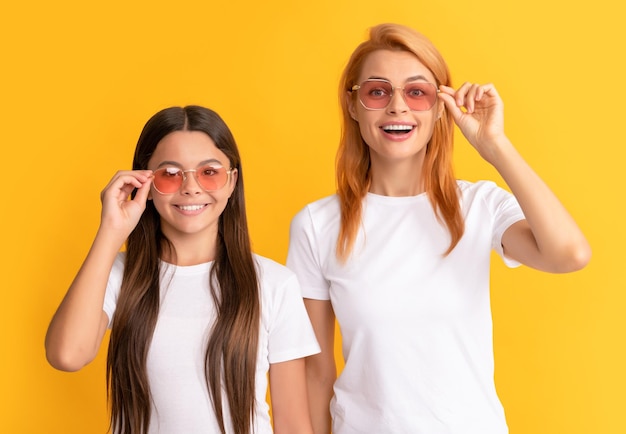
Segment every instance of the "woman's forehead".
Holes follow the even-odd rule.
[[[377,50],[368,55],[363,63],[359,77],[359,81],[371,78],[379,78],[386,79],[394,83],[403,83],[408,81],[423,80],[433,82],[435,79],[432,73],[414,54],[407,51]]]

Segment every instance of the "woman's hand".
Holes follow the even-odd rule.
[[[493,164],[493,156],[499,145],[503,143],[508,143],[504,132],[503,103],[493,84],[478,85],[466,82],[457,90],[441,85],[439,95],[463,134],[485,160]]]
[[[152,179],[152,171],[146,170],[138,170],[134,171],[121,171],[117,172],[101,193],[102,210],[101,219],[101,226],[110,229],[122,232],[124,239],[130,234],[137,224],[146,207],[146,202],[149,196]],[[136,192],[134,198],[130,198],[131,194],[136,188]]]
[[[495,167],[518,201],[526,218],[510,226],[502,236],[502,244],[505,255],[526,265],[543,271],[559,273],[575,271],[584,267],[590,259],[591,251],[588,242],[572,217],[549,188],[519,154],[504,133],[503,122],[503,104],[493,84],[482,85],[465,83],[457,90],[444,86],[440,86],[440,97],[464,135],[484,159]]]

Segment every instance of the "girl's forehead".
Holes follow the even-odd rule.
[[[210,137],[206,133],[198,131],[176,131],[167,135],[158,143],[149,163],[150,166],[157,165],[164,161],[174,162],[184,166],[193,167],[208,161],[214,161],[219,162],[224,165],[228,165],[228,157],[218,148]]]

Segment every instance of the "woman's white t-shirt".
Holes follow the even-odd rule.
[[[214,304],[209,287],[209,273],[213,263],[182,267],[162,263],[160,311],[147,359],[147,369],[153,402],[149,434],[205,434],[219,431],[207,388],[204,370],[204,360],[208,335],[215,318]],[[255,434],[272,434],[267,399],[267,375],[270,364],[301,358],[319,352],[319,348],[304,306],[296,276],[284,266],[261,256],[255,255],[260,284],[261,302],[261,322],[256,373]],[[123,274],[125,253],[120,253],[116,259],[109,280],[105,298],[104,309],[109,318],[113,320]],[[229,409],[225,407],[224,418],[227,432],[231,434]]]
[[[362,227],[357,237],[353,253],[345,264],[338,263],[335,252],[340,223],[340,211],[337,196],[331,196],[308,205],[293,218],[287,266],[296,272],[305,298],[331,301],[341,332],[345,366],[335,385],[331,408],[334,434],[502,434],[508,432],[503,409],[495,390],[489,284],[490,256],[493,249],[504,258],[500,239],[506,228],[525,217],[514,197],[491,182],[473,183],[458,180],[466,232],[450,255],[443,256],[450,244],[449,232],[436,217],[426,194],[410,197],[391,197],[368,194],[363,201]],[[509,266],[520,265],[504,257]]]

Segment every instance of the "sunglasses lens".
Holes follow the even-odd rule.
[[[393,93],[393,89],[391,83],[380,80],[367,80],[360,84],[359,93],[359,97],[363,105],[369,109],[378,110],[386,108],[390,103]],[[407,84],[404,88],[404,99],[409,108],[414,111],[425,111],[430,109],[434,104],[437,98],[437,89],[432,83],[424,82],[415,82]]]
[[[371,80],[361,83],[359,91],[359,96],[364,106],[371,109],[383,109],[389,104],[392,93],[392,87],[390,83],[383,81]]]
[[[154,173],[153,185],[157,191],[163,194],[171,194],[179,191],[185,179],[185,172],[187,177],[194,173],[196,179],[199,185],[206,191],[215,191],[224,187],[228,181],[229,173],[224,167],[207,165],[194,170],[190,170],[184,171],[177,167],[166,167],[158,169]]]
[[[226,185],[228,178],[228,171],[224,167],[207,165],[196,170],[196,176],[198,181],[202,188],[208,191],[213,191],[221,189]]]
[[[183,172],[181,169],[174,167],[165,167],[155,171],[154,173],[153,186],[160,192],[166,194],[175,193],[181,187],[183,180]]]
[[[410,109],[416,111],[425,111],[430,109],[435,103],[437,96],[436,88],[430,83],[418,82],[407,84],[404,89],[405,100]]]

